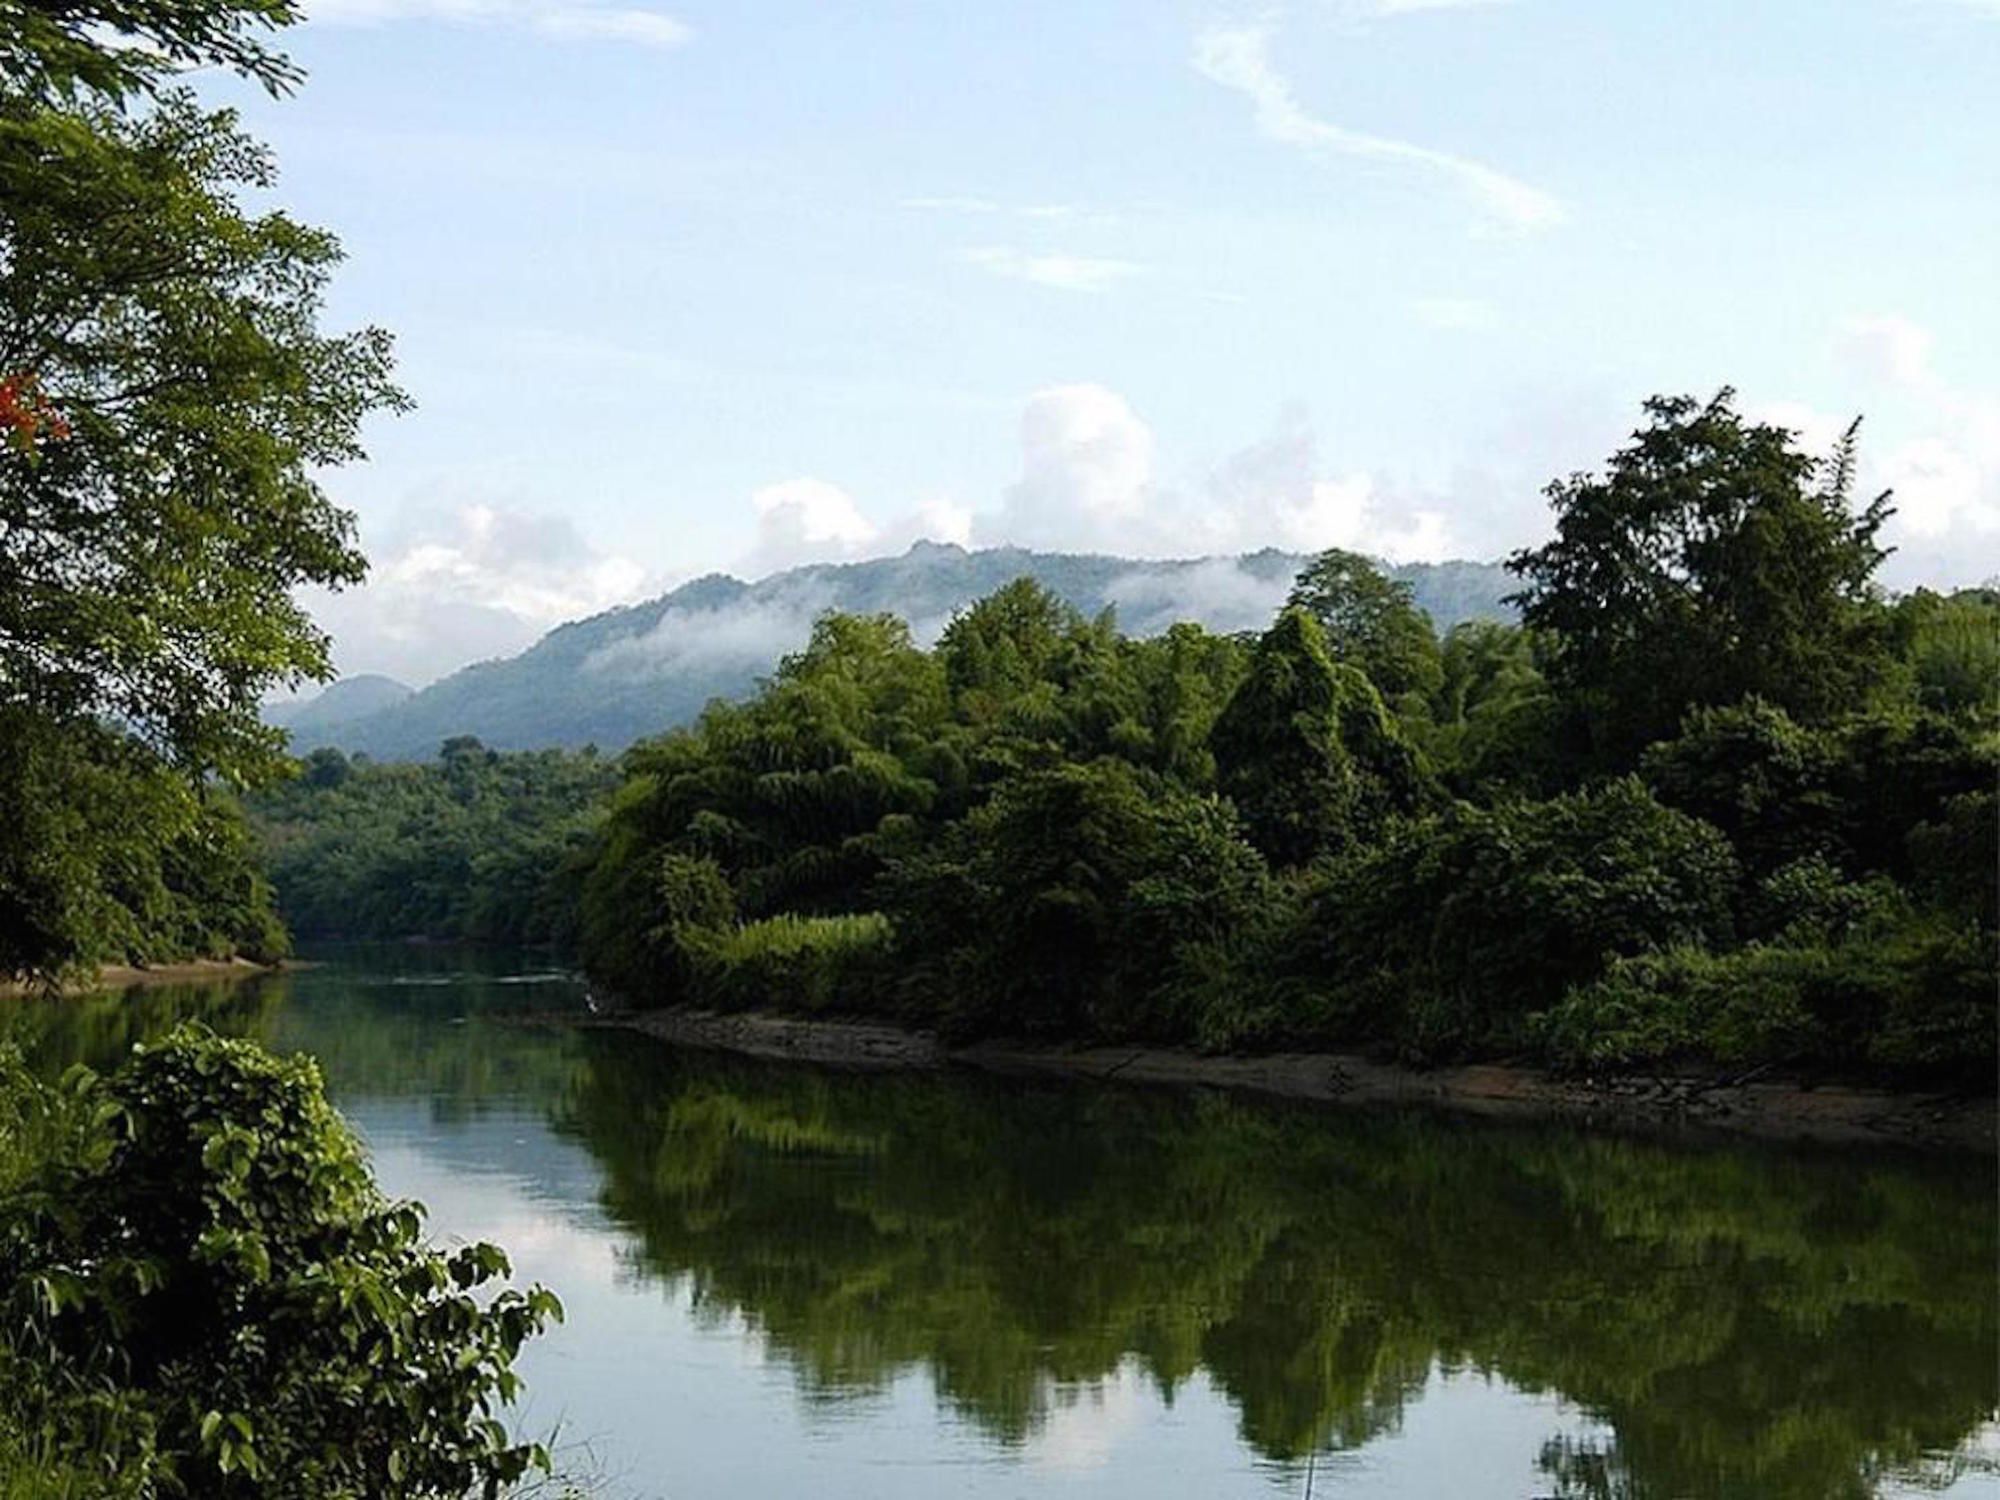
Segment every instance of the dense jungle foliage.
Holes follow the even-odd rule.
[[[305,757],[299,777],[255,795],[250,807],[286,927],[299,937],[417,937],[494,943],[574,945],[582,858],[618,775],[615,762],[586,751],[490,752],[469,736],[447,741],[433,764],[384,763],[323,748]]]
[[[830,615],[751,701],[713,704],[695,727],[633,748],[581,888],[580,952],[589,970],[632,1001],[865,1012],[972,1033],[1179,1042],[1214,1048],[1360,1045],[1418,1059],[1529,1053],[1572,1068],[1780,1064],[1990,1078],[1994,1029],[1996,693],[2000,693],[2000,597],[1989,590],[1887,599],[1873,584],[1888,497],[1854,505],[1852,435],[1826,460],[1802,455],[1786,431],[1744,420],[1727,391],[1710,402],[1662,398],[1604,472],[1553,485],[1555,538],[1512,559],[1524,624],[1465,623],[1439,638],[1403,588],[1355,555],[1330,552],[1301,574],[1290,603],[1261,637],[1219,636],[1190,625],[1134,640],[1022,580],[962,611],[926,651],[894,616]]]
[[[519,1388],[511,1366],[523,1343],[561,1311],[549,1292],[495,1289],[509,1269],[504,1253],[484,1243],[439,1253],[426,1245],[420,1208],[386,1200],[375,1188],[359,1143],[327,1103],[315,1065],[186,1027],[134,1052],[106,1077],[78,1066],[56,1087],[22,1068],[18,1052],[0,1053],[0,1290],[9,1312],[0,1329],[0,1494],[46,1497],[488,1496],[549,1463],[542,1448],[513,1440],[497,1418]]]

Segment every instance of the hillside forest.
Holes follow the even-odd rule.
[[[1713,400],[1661,399],[1602,472],[1553,485],[1553,539],[1511,558],[1521,623],[1465,622],[1439,636],[1408,590],[1365,558],[1336,550],[1310,562],[1266,631],[1223,635],[1187,623],[1138,639],[1021,579],[958,613],[926,650],[895,615],[828,614],[754,695],[610,759],[558,751],[500,754],[461,737],[423,767],[314,751],[299,778],[250,803],[286,920],[300,933],[552,941],[625,1002],[880,1016],[954,1035],[1140,1041],[1219,1049],[1360,1047],[1415,1061],[1517,1055],[1591,1072],[1690,1063],[1976,1078],[1989,1071],[1994,1020],[1996,688],[2000,683],[2000,598],[1990,591],[1886,597],[1873,583],[1888,500],[1852,496],[1853,441],[1816,460],[1779,429],[1744,420],[1727,391]]]

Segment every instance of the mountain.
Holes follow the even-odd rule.
[[[725,575],[707,575],[650,601],[560,626],[518,656],[471,666],[362,715],[313,713],[349,682],[344,680],[291,718],[296,752],[328,744],[386,759],[428,759],[447,737],[470,733],[497,750],[594,745],[609,751],[692,720],[711,698],[744,695],[787,653],[803,645],[817,616],[828,610],[901,615],[920,640],[931,641],[958,609],[1021,576],[1030,576],[1090,616],[1111,607],[1125,631],[1148,636],[1186,619],[1226,632],[1266,627],[1307,557],[1270,550],[1234,557],[1152,561],[999,548],[975,551],[924,541],[898,557],[796,568],[750,584]],[[1449,562],[1395,567],[1441,631],[1467,619],[1512,617],[1502,598],[1515,584],[1497,564]]]
[[[332,740],[313,740],[312,736],[332,736],[352,722],[386,710],[412,697],[416,690],[392,678],[374,673],[339,679],[313,698],[265,705],[262,714],[267,723],[292,731],[294,742],[326,743]]]

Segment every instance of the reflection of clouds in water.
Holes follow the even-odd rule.
[[[1110,1460],[1118,1446],[1150,1416],[1152,1386],[1138,1366],[1128,1360],[1106,1379],[1079,1386],[1058,1386],[1049,1393],[1046,1420],[1023,1445],[1022,1458],[1027,1467],[1038,1472],[1074,1472],[1101,1468]]]

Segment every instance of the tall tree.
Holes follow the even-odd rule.
[[[1853,508],[1854,428],[1831,457],[1817,460],[1800,451],[1785,428],[1744,420],[1726,388],[1706,404],[1689,397],[1654,397],[1645,406],[1649,421],[1601,475],[1579,474],[1552,484],[1547,493],[1556,512],[1556,538],[1508,559],[1524,586],[1514,597],[1529,627],[1547,632],[1553,643],[1548,670],[1599,764],[1625,762],[1645,744],[1672,735],[1690,707],[1733,703],[1754,694],[1810,724],[1855,706],[1883,666],[1886,619],[1870,583],[1885,553],[1875,539],[1890,510],[1888,494]]]
[[[279,212],[249,212],[241,200],[273,185],[273,162],[227,112],[208,111],[170,81],[178,67],[225,66],[280,91],[297,77],[264,35],[297,17],[290,0],[59,0],[59,4],[0,4],[0,394],[8,440],[0,448],[0,718],[14,739],[87,746],[89,726],[114,724],[147,754],[115,757],[120,774],[179,781],[184,802],[209,778],[254,782],[282,765],[281,738],[258,722],[257,703],[273,686],[329,676],[327,643],[292,598],[296,585],[353,583],[364,571],[349,515],[330,503],[315,476],[360,454],[359,425],[369,412],[405,404],[390,378],[389,336],[374,328],[337,336],[319,329],[324,284],[341,255],[334,239]],[[72,849],[13,849],[0,872],[0,912],[36,911],[35,931],[67,934],[56,944],[0,944],[12,966],[39,969],[92,956],[91,920],[39,872],[75,865]],[[191,819],[183,814],[124,829],[132,845],[174,837]],[[28,794],[28,781],[0,775],[0,822]],[[39,766],[71,764],[76,756],[42,755]]]
[[[1367,557],[1337,548],[1322,552],[1298,574],[1286,604],[1309,611],[1320,624],[1332,659],[1359,668],[1391,702],[1409,692],[1433,693],[1441,683],[1438,641],[1431,618],[1415,604],[1411,585],[1388,577]]]
[[[1219,787],[1237,803],[1249,839],[1276,867],[1301,865],[1374,830],[1388,814],[1412,811],[1430,792],[1429,770],[1397,730],[1370,681],[1356,668],[1332,661],[1319,625],[1306,610],[1290,606],[1255,646],[1247,673],[1214,725],[1211,737]]]

